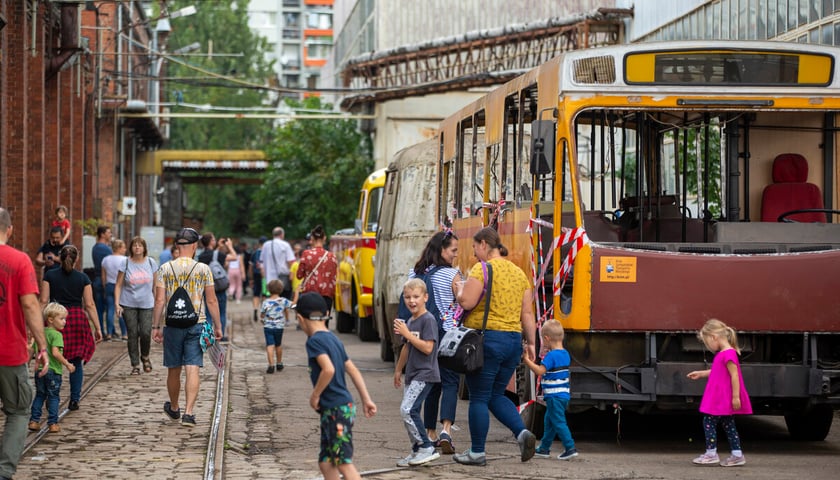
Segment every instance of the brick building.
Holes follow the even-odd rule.
[[[33,256],[45,239],[55,208],[59,205],[67,205],[73,226],[72,243],[82,245],[83,228],[76,221],[96,219],[112,227],[118,236],[127,238],[138,232],[140,226],[150,224],[149,198],[153,193],[155,178],[135,175],[132,170],[137,151],[158,148],[163,142],[160,125],[153,119],[121,119],[119,113],[130,106],[145,108],[145,103],[131,100],[149,98],[148,92],[157,84],[147,79],[154,63],[152,46],[154,31],[144,9],[150,2],[90,2],[67,0],[0,0],[0,204],[11,212],[15,231],[10,243]],[[120,216],[120,198],[137,197],[137,216]]]

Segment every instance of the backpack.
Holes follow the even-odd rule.
[[[182,328],[190,328],[198,322],[199,316],[195,309],[189,294],[182,284],[179,284],[170,297],[167,303],[165,311],[165,323],[167,327]],[[197,264],[197,262],[186,277],[188,281]],[[171,263],[170,266],[177,282],[177,277]]]
[[[428,299],[426,303],[426,310],[433,315],[440,325],[440,312],[435,301],[434,292],[431,283],[431,275],[443,266],[435,266],[434,268],[423,274],[417,275],[413,278],[424,280],[428,295]],[[410,319],[412,315],[405,304],[403,292],[400,293],[398,308],[398,318],[406,320]]]
[[[214,282],[216,292],[220,292],[228,289],[229,285],[229,281],[226,270],[225,270],[223,265],[218,261],[218,250],[214,250],[212,259],[209,264]]]

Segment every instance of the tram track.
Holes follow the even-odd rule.
[[[206,480],[217,480],[222,479],[225,447],[225,427],[227,416],[226,404],[228,393],[232,350],[232,345],[226,345],[226,351],[224,367],[218,371],[213,398],[212,418],[210,423],[205,452],[202,478]],[[81,395],[82,405],[93,405],[100,401],[103,394],[108,394],[96,389],[109,374],[120,375],[122,373],[112,373],[125,363],[128,353],[122,348],[119,352],[115,349],[102,349],[101,362],[92,374],[85,372],[85,379]],[[53,439],[45,422],[39,430],[28,435],[22,454],[24,458],[35,452],[40,452],[31,459],[39,462],[42,455],[41,451],[52,451],[51,455],[55,455],[54,444],[46,441],[45,437]],[[66,423],[70,419],[69,398],[62,401],[59,414],[59,424]],[[94,463],[86,473],[93,473],[98,469]],[[214,368],[209,362],[205,358],[205,367]],[[149,445],[149,451],[154,451],[156,445]],[[45,442],[43,450],[38,446]]]

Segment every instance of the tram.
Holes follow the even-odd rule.
[[[444,120],[440,129],[435,223],[450,226],[464,242],[457,265],[464,271],[474,262],[468,240],[479,229],[490,224],[498,230],[512,260],[534,279],[537,319],[557,318],[567,330],[566,347],[573,357],[571,408],[669,412],[696,411],[705,384],[688,380],[685,373],[711,364],[712,356],[697,339],[696,332],[708,318],[719,318],[740,332],[742,372],[756,413],[784,415],[792,437],[824,440],[840,402],[840,200],[838,158],[838,124],[840,120],[840,49],[825,46],[772,42],[706,41],[633,44],[567,52],[495,89]],[[539,398],[535,380],[524,368],[516,376],[517,392],[522,402]]]

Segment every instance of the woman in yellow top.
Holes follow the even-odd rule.
[[[486,464],[485,443],[489,428],[489,416],[490,412],[514,434],[520,447],[521,460],[526,461],[534,456],[536,436],[526,429],[516,406],[505,394],[505,390],[522,356],[524,336],[526,353],[531,360],[535,360],[535,323],[532,300],[532,287],[526,275],[518,266],[504,258],[508,251],[501,243],[498,233],[492,227],[485,227],[473,236],[473,251],[479,262],[474,265],[465,284],[456,297],[463,309],[473,309],[464,322],[467,327],[481,329],[484,316],[484,274],[481,262],[487,262],[492,268],[492,286],[487,286],[490,290],[490,310],[484,335],[484,365],[482,369],[465,377],[469,391],[469,422],[471,441],[471,449],[453,456],[457,463],[468,465],[482,465]]]

